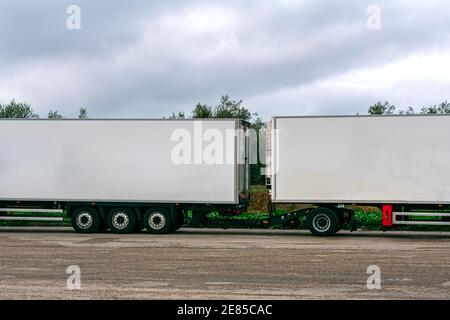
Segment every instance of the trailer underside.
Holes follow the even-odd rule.
[[[72,225],[77,232],[88,233],[110,230],[116,233],[128,233],[145,228],[151,233],[165,233],[175,231],[187,222],[193,227],[206,227],[210,226],[226,228],[236,227],[253,228],[268,228],[273,227],[298,228],[301,220],[305,218],[306,224],[309,229],[314,235],[323,236],[331,236],[347,225],[350,230],[357,230],[357,225],[352,208],[344,204],[312,204],[305,208],[294,210],[284,214],[274,214],[277,204],[271,204],[271,209],[268,215],[261,218],[251,219],[235,219],[240,214],[246,211],[248,202],[237,205],[221,205],[141,203],[126,203],[46,202],[22,202],[0,201],[0,220],[29,221],[45,221],[52,222],[63,221],[63,217],[53,215],[65,213],[66,217],[71,219]],[[380,223],[385,229],[407,225],[450,225],[450,205],[446,204],[439,205],[433,204],[377,204],[370,205],[381,209],[382,214]],[[208,214],[212,212],[216,212],[221,215],[221,219],[209,219]],[[192,213],[188,219],[188,212]]]

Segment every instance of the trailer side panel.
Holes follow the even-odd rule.
[[[0,120],[0,200],[47,201],[89,201],[187,203],[238,203],[239,190],[237,161],[239,152],[234,138],[227,139],[227,129],[232,131],[239,127],[239,122],[234,120],[200,121],[144,120]],[[188,159],[186,163],[177,163],[181,158]]]
[[[273,124],[275,131],[272,135],[272,182],[273,186],[272,201],[279,202],[318,203],[322,202],[337,203],[450,203],[450,116],[381,116],[317,117],[284,117],[274,118]]]

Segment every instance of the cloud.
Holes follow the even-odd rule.
[[[250,106],[258,106],[260,113],[266,118],[275,115],[316,115],[331,114],[335,115],[342,114],[363,114],[367,112],[368,106],[379,100],[388,100],[399,108],[413,107],[418,111],[424,106],[438,104],[448,98],[447,91],[450,86],[450,55],[446,54],[414,54],[398,61],[378,67],[365,67],[329,77],[304,85],[298,85],[273,91],[250,98],[247,102]]]
[[[249,107],[267,117],[278,114],[327,114],[364,112],[369,104],[378,100],[392,99],[402,104],[415,105],[436,103],[448,98],[448,69],[442,66],[450,52],[450,3],[443,1],[378,1],[381,11],[381,30],[369,30],[366,26],[368,1],[296,1],[292,0],[272,1],[135,1],[126,4],[119,1],[78,1],[82,15],[82,30],[70,31],[65,27],[66,9],[71,1],[3,1],[0,5],[0,69],[0,103],[13,98],[28,101],[40,114],[45,115],[49,109],[56,109],[68,116],[74,116],[81,106],[87,106],[92,117],[160,117],[178,110],[190,111],[196,102],[216,103],[220,95],[226,93],[237,99],[242,98]],[[417,94],[419,90],[428,94]]]

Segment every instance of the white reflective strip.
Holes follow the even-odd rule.
[[[0,220],[5,220],[14,221],[12,220],[19,221],[63,221],[63,217],[20,217],[6,216],[2,216],[4,217],[0,217]]]
[[[45,213],[62,213],[65,211],[62,209],[40,209],[22,208],[0,208],[0,212],[26,212]]]
[[[393,212],[394,215],[403,216],[425,216],[429,217],[436,216],[436,217],[449,216],[450,218],[450,213],[444,212]]]
[[[393,224],[398,225],[450,225],[450,221],[422,221],[418,220],[414,221],[399,221],[397,220],[397,216],[405,216],[428,217],[450,217],[450,213],[438,212],[393,212]]]
[[[432,221],[397,221],[394,223],[393,221],[393,224],[402,225],[450,225],[450,222]]]

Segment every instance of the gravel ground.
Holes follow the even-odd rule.
[[[177,233],[166,235],[151,235],[143,232],[129,235],[118,235],[109,233],[84,235],[73,232],[71,228],[39,227],[0,227],[0,299],[422,299],[450,299],[450,233],[386,232],[341,232],[334,237],[324,238],[313,237],[307,231],[287,230],[199,229],[181,229]],[[78,265],[81,271],[81,288],[77,290],[68,290],[66,283],[69,276],[66,269],[71,265]],[[371,265],[379,266],[381,273],[381,289],[367,289],[367,268]]]

